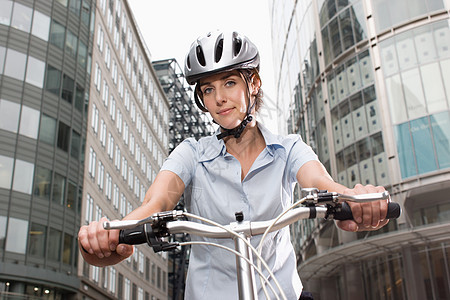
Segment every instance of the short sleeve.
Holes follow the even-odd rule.
[[[190,184],[192,178],[195,173],[196,162],[198,161],[197,148],[197,141],[194,139],[186,139],[174,149],[167,159],[164,162],[161,168],[161,171],[166,170],[173,172],[181,178],[184,183],[186,187]]]
[[[296,182],[297,180],[296,176],[299,170],[306,162],[316,160],[314,161],[319,161],[317,156],[310,146],[305,143],[299,136],[297,141],[293,145],[289,153],[288,159],[288,163],[290,168],[290,175],[292,182]]]

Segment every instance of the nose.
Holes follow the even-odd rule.
[[[219,88],[215,89],[215,98],[217,105],[221,105],[227,101],[225,93]]]

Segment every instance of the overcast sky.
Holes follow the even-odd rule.
[[[269,7],[268,0],[226,0],[222,1],[206,0],[128,0],[139,28],[147,46],[152,55],[151,60],[157,60],[175,58],[181,67],[184,68],[184,59],[192,42],[198,37],[214,30],[235,30],[247,36],[260,50],[262,86],[265,94],[274,100],[274,82]],[[277,131],[270,119],[275,117],[273,112],[262,113],[263,121],[272,131]],[[272,104],[266,101],[266,109]]]

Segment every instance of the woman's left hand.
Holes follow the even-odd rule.
[[[344,230],[353,232],[358,231],[370,231],[377,230],[386,225],[389,221],[386,217],[388,205],[388,200],[380,200],[363,203],[359,203],[348,201],[347,203],[351,208],[354,220],[337,221],[338,227]],[[380,193],[386,190],[381,186],[365,185],[358,184],[352,189],[348,189],[344,190],[343,194],[351,195],[373,193]]]

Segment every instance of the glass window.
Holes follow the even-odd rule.
[[[1,47],[0,45],[0,74],[3,74],[3,69],[5,57],[6,49],[5,47]]]
[[[5,250],[8,251],[23,254],[25,254],[26,250],[27,239],[28,231],[28,221],[15,218],[9,218],[8,230],[6,238],[6,243]]]
[[[76,58],[77,44],[77,37],[69,30],[67,30],[67,33],[65,45],[65,52],[69,55],[74,58]]]
[[[56,0],[57,3],[59,3],[65,7],[67,7],[68,0]]]
[[[30,32],[31,22],[32,13],[32,9],[29,7],[20,4],[16,2],[14,6],[12,19],[11,22],[11,26],[15,28],[26,32]]]
[[[11,11],[13,2],[9,0],[0,0],[0,7],[2,8],[0,11],[0,24],[2,24],[8,26],[10,25]]]
[[[13,167],[13,158],[8,157],[0,155],[0,188],[9,189],[11,188],[11,184]]]
[[[49,234],[48,244],[47,251],[48,249],[47,255],[48,259],[55,261],[59,261],[60,259],[61,245],[61,231],[51,228],[50,227]]]
[[[405,122],[407,119],[406,110],[406,106],[404,100],[402,85],[399,74],[386,79],[386,85],[387,93],[389,101],[391,117],[394,124]]]
[[[336,18],[330,22],[329,26],[328,26],[330,31],[331,45],[333,54],[333,58],[335,58],[339,56],[342,52],[341,35],[341,34],[338,22],[338,18]]]
[[[322,39],[324,52],[325,64],[328,65],[331,61],[332,57],[331,56],[331,49],[329,37],[329,31],[328,33],[329,27],[327,26],[322,29]]]
[[[76,87],[75,104],[75,108],[81,112],[82,112],[84,103],[84,90],[81,86],[77,84]]]
[[[62,49],[64,48],[65,34],[65,27],[57,22],[53,20],[52,19],[51,30],[50,39],[50,43]]]
[[[64,203],[64,199],[65,195],[64,196],[65,188],[65,184],[66,180],[64,176],[63,176],[56,173],[53,180],[53,184],[52,201],[61,205],[65,204]]]
[[[32,223],[31,226],[29,234],[28,245],[28,254],[42,258],[45,256],[45,252],[46,230],[46,226],[34,223]]]
[[[87,26],[89,26],[89,15],[91,10],[90,3],[88,0],[83,0],[82,4],[81,13],[81,19],[83,23]]]
[[[28,60],[27,67],[26,82],[30,84],[32,84],[40,88],[43,88],[45,69],[45,63],[42,61],[35,58],[29,55]]]
[[[0,216],[0,249],[4,249],[5,240],[6,236],[7,218],[4,216]]]
[[[446,92],[446,97],[448,102],[449,108],[450,106],[450,59],[446,59],[448,60],[443,60],[440,62],[442,74],[442,78],[444,83],[444,85]]]
[[[44,39],[42,40],[48,41],[50,24],[50,18],[44,14],[36,10],[34,12],[32,30],[32,34],[39,38]]]
[[[64,239],[63,258],[62,256],[63,263],[67,264],[71,264],[72,260],[73,237],[70,235],[66,233],[64,235]]]
[[[86,66],[87,48],[85,44],[80,40],[78,46],[78,62],[84,69]]]
[[[414,42],[413,31],[408,31],[402,34],[401,34],[396,37],[396,47],[398,59],[400,70],[405,70],[417,66],[417,57]]]
[[[411,133],[413,141],[416,159],[419,174],[421,174],[432,171],[437,169],[430,129],[428,117],[424,117],[419,119],[411,121]]]
[[[40,197],[44,198],[48,200],[50,199],[51,181],[51,177],[52,175],[51,170],[50,170],[44,167],[37,166],[36,169],[34,180],[33,194]]]
[[[68,149],[70,138],[70,127],[63,123],[64,122],[59,122],[58,131],[58,135],[57,144],[58,148],[59,148],[65,151],[68,151]]]
[[[448,130],[450,127],[450,120],[449,111],[436,114],[430,116],[431,123],[433,136],[439,167],[441,169],[450,167],[450,130]]]
[[[69,5],[69,7],[70,11],[77,15],[80,15],[80,10],[81,0],[70,0]]]
[[[19,133],[28,137],[35,139],[37,139],[38,133],[39,124],[40,112],[27,106],[23,105],[22,108],[21,118],[20,125]]]
[[[71,210],[75,211],[76,207],[77,188],[75,184],[73,182],[69,181],[68,180],[68,185],[67,200],[66,204],[67,208],[71,209]]]
[[[17,133],[18,129],[19,120],[20,106],[18,103],[16,103],[2,99],[0,99],[0,129],[1,129]]]
[[[61,71],[55,68],[50,65],[47,66],[46,83],[46,90],[47,90],[59,96],[59,92],[61,83]]]
[[[10,49],[8,49],[7,52],[5,64],[4,74],[8,76],[12,77],[21,81],[23,81],[25,73],[26,59],[26,55],[20,52]]]
[[[63,82],[61,94],[61,98],[65,100],[70,103],[72,103],[73,96],[74,92],[74,80],[67,75],[65,73],[63,76]]]
[[[43,114],[41,120],[39,138],[40,141],[43,141],[52,145],[54,145],[55,141],[56,131],[56,121],[54,118],[47,116]]]
[[[80,134],[79,135],[76,131],[72,131],[72,135],[71,152],[71,156],[77,159],[79,158],[80,150],[81,139]]]
[[[407,122],[399,125],[395,127],[395,136],[397,144],[397,148],[399,161],[402,178],[405,178],[413,176],[417,174],[416,165],[413,151],[412,142],[409,130],[409,123]]]
[[[16,159],[15,164],[14,179],[13,186],[13,190],[27,194],[31,194],[33,182],[34,164],[24,161]]]
[[[349,9],[348,9],[339,14],[339,24],[340,24],[344,50],[345,50],[351,47],[355,44],[353,33],[351,20],[350,11]]]
[[[427,112],[426,109],[426,105],[423,91],[422,87],[422,83],[418,69],[414,68],[414,69],[401,73],[402,80],[405,97],[408,116],[410,120],[424,116]]]
[[[398,72],[398,63],[397,56],[395,48],[395,40],[394,38],[390,38],[380,43],[381,63],[382,69],[385,76],[389,76],[394,74]]]
[[[358,42],[368,38],[367,37],[366,18],[364,13],[364,9],[362,3],[362,1],[357,2],[359,3],[354,4],[351,10],[351,15],[353,23],[353,27],[355,36],[355,41]]]
[[[443,84],[441,79],[443,78],[441,75],[440,69],[438,63],[433,63],[431,64],[423,65],[420,69],[423,86],[424,94],[425,92],[426,104],[428,109],[428,113],[432,114],[433,113],[447,109],[447,103]]]
[[[433,25],[434,29],[434,40],[436,44],[437,51],[440,58],[446,58],[450,57],[450,30],[449,26],[448,21],[444,21],[442,22],[438,22]]]

